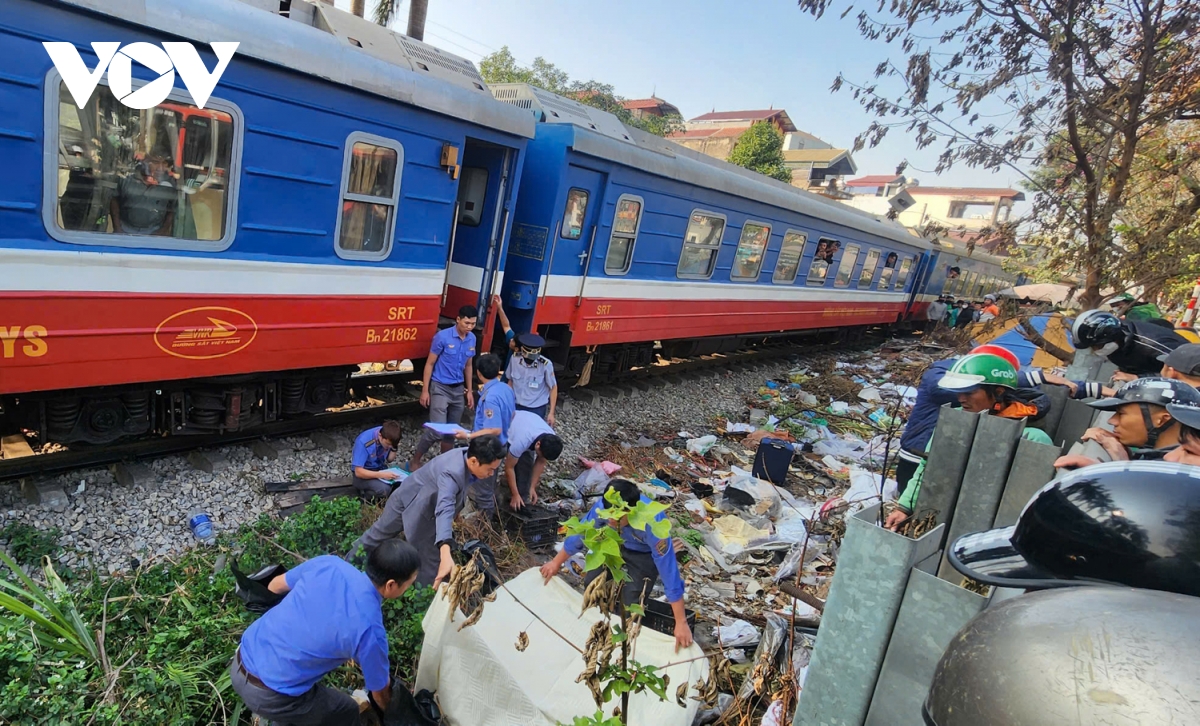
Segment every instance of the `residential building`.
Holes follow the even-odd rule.
[[[626,100],[622,102],[623,107],[631,112],[634,118],[641,119],[651,116],[661,117],[670,116],[682,117],[679,108],[664,100],[652,95],[651,98]]]
[[[792,185],[830,196],[843,196],[839,182],[844,175],[856,173],[857,169],[848,150],[837,148],[813,135],[797,129],[785,110],[779,109],[757,110],[711,112],[686,121],[684,129],[670,136],[672,141],[718,159],[727,160],[741,135],[754,123],[770,123],[783,137],[783,152],[785,164],[792,172]]]
[[[845,203],[873,214],[884,215],[894,208],[899,212],[897,219],[906,226],[914,228],[937,224],[959,234],[966,234],[1010,221],[1014,204],[1025,199],[1023,192],[1006,188],[924,186],[914,179],[907,179],[902,175],[871,175],[845,181],[845,189],[849,193]],[[896,204],[898,195],[907,195],[902,199]]]

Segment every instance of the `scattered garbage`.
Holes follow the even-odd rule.
[[[704,456],[717,442],[717,437],[712,434],[700,437],[687,439],[687,452],[700,456]]]
[[[754,431],[755,427],[750,423],[733,423],[727,420],[726,425],[726,431],[729,433],[749,433]]]
[[[737,647],[757,644],[760,639],[760,634],[758,629],[748,622],[740,619],[723,620],[721,625],[712,629],[714,638],[724,647]]]
[[[205,545],[211,546],[216,544],[216,536],[210,516],[207,512],[199,509],[194,509],[189,515],[188,520],[188,524],[195,539]]]

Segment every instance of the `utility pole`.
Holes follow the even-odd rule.
[[[424,31],[428,6],[428,0],[411,0],[408,27],[406,35],[417,40],[423,41]],[[354,0],[361,3],[364,0]]]

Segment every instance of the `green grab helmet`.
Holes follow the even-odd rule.
[[[1017,387],[1017,372],[1015,367],[1001,356],[990,354],[972,354],[960,358],[939,382],[939,387],[956,392],[966,392],[983,385],[1000,386],[1011,389]]]

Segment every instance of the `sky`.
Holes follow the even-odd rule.
[[[596,3],[573,0],[430,0],[424,41],[475,62],[505,45],[524,66],[540,55],[579,80],[592,79],[613,85],[619,96],[642,99],[653,94],[678,106],[686,120],[710,111],[785,108],[796,126],[840,148],[850,148],[856,135],[866,129],[871,119],[847,89],[832,94],[829,89],[839,71],[852,81],[871,82],[875,66],[893,50],[881,41],[867,41],[859,35],[853,15],[839,19],[845,0],[819,20],[801,11],[794,0],[604,0]],[[899,161],[909,161],[906,177],[919,179],[923,185],[1014,187],[1020,175],[1008,170],[996,173],[962,167],[934,175],[938,144],[920,151],[902,129],[893,129],[878,147],[853,153],[859,175],[893,173]],[[393,27],[403,33],[407,25],[408,1],[404,1]],[[349,0],[336,0],[338,8],[349,9]],[[375,0],[367,0],[369,16]]]

